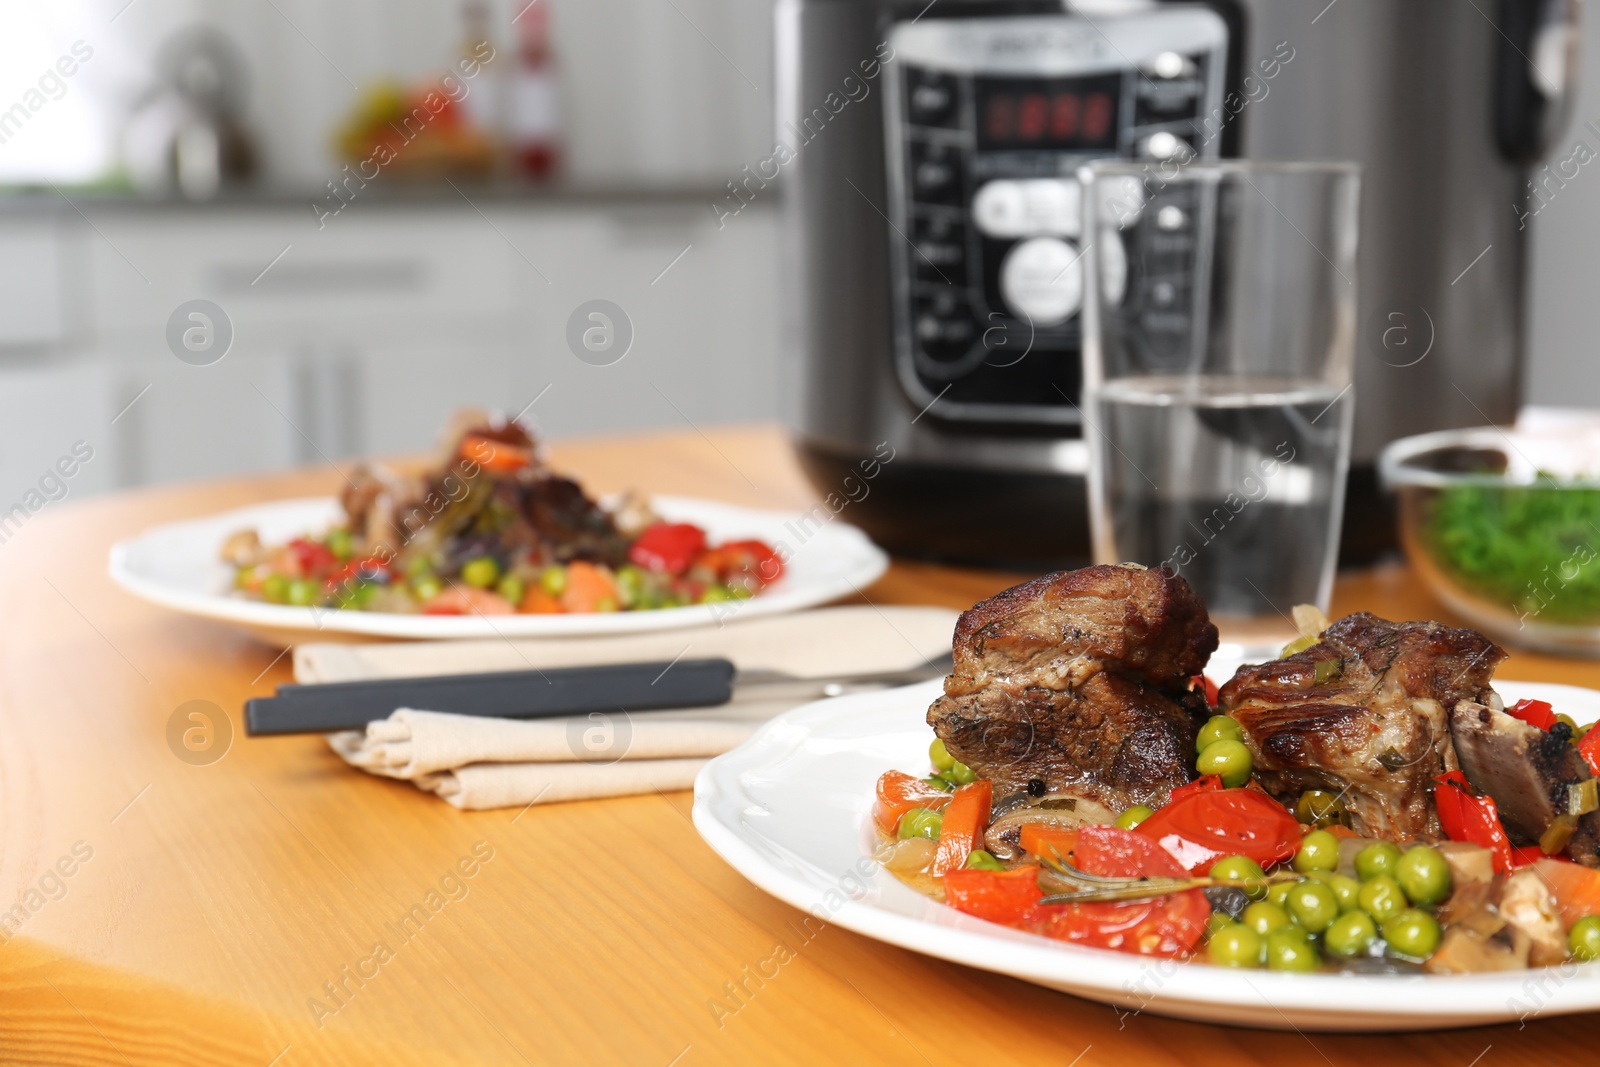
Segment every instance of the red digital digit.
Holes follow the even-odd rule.
[[[1008,141],[1013,135],[1015,123],[1015,111],[1013,98],[1006,96],[994,96],[988,100],[985,127],[990,141]]]
[[[1019,140],[1026,142],[1037,141],[1044,135],[1047,122],[1047,106],[1045,96],[1041,93],[1030,93],[1023,96],[1018,117],[1018,130]]]
[[[1058,92],[1052,100],[1050,119],[1050,132],[1052,140],[1059,142],[1071,139],[1077,132],[1079,117],[1079,99],[1076,94],[1068,92]]]
[[[1098,92],[1090,95],[1084,107],[1083,120],[1083,136],[1091,142],[1100,142],[1110,130],[1113,114],[1113,107],[1111,99],[1106,93]]]

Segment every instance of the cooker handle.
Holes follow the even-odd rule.
[[[1497,49],[1496,138],[1501,153],[1513,163],[1532,163],[1544,157],[1567,125],[1575,101],[1580,66],[1581,22],[1581,0],[1501,0]]]

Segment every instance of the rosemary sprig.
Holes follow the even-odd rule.
[[[1042,898],[1040,904],[1087,903],[1152,899],[1192,889],[1213,886],[1229,886],[1246,889],[1260,884],[1300,880],[1300,875],[1292,871],[1279,871],[1265,875],[1264,879],[1222,879],[1205,876],[1175,877],[1123,877],[1094,875],[1073,866],[1052,847],[1049,856],[1039,856],[1045,866],[1040,875],[1040,887],[1059,890]]]

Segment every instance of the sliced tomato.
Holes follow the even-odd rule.
[[[1576,746],[1579,753],[1585,760],[1593,774],[1600,778],[1600,725],[1596,725],[1589,730]]]
[[[760,540],[730,541],[705,552],[695,562],[695,566],[709,570],[725,583],[741,580],[751,583],[758,589],[776,581],[782,576],[784,569],[783,561],[772,547]]]
[[[1136,902],[1040,905],[1036,921],[1039,932],[1064,941],[1154,956],[1179,956],[1191,952],[1203,934],[1211,909],[1201,890],[1191,890],[1171,896]],[[1185,873],[1173,856],[1154,841],[1137,833],[1110,826],[1086,826],[1077,831],[1077,842],[1070,857],[1074,866],[1088,874],[1121,877],[1178,877]]]
[[[946,903],[960,911],[989,921],[1012,926],[1024,926],[1034,921],[1043,892],[1037,884],[1038,868],[1030,865],[1002,872],[976,869],[959,869],[948,872],[943,879]]]
[[[991,780],[980,780],[957,788],[945,808],[931,873],[936,876],[962,868],[971,852],[982,847],[984,831],[988,823],[992,798],[993,784]]]
[[[1175,788],[1170,792],[1168,805],[1195,793],[1221,790],[1225,788],[1220,775],[1207,775],[1181,786]]]
[[[629,558],[632,563],[649,570],[660,571],[681,576],[706,548],[705,530],[693,524],[658,522],[646,528],[629,548]]]
[[[1523,699],[1505,710],[1509,715],[1547,732],[1557,721],[1551,704],[1542,700]]]
[[[873,814],[878,825],[886,834],[896,833],[901,818],[905,813],[915,808],[943,809],[950,801],[952,795],[902,772],[891,770],[882,775],[878,781],[876,791],[877,800]]]
[[[1075,828],[1067,828],[1044,823],[1025,823],[1020,830],[1020,844],[1024,851],[1041,859],[1068,858],[1077,846],[1079,830]]]
[[[306,538],[295,538],[288,543],[288,548],[295,560],[301,576],[314,577],[325,574],[338,566],[338,561],[330,549],[322,542]]]
[[[1280,803],[1255,790],[1240,788],[1193,792],[1175,799],[1140,823],[1134,832],[1156,842],[1187,871],[1204,875],[1217,860],[1234,855],[1245,855],[1264,867],[1294,856],[1303,838],[1298,821]]]
[[[1211,909],[1202,891],[1198,889],[1152,900],[1126,903],[1095,903],[1060,905],[1040,905],[1037,910],[1043,915],[1037,932],[1067,942],[1167,958],[1186,956],[1193,951],[1205,932]]]

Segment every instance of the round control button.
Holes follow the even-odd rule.
[[[1145,139],[1142,148],[1142,154],[1155,160],[1186,162],[1195,156],[1194,150],[1186,139],[1167,131],[1158,131]]]
[[[1170,232],[1183,229],[1187,224],[1187,216],[1183,209],[1175,205],[1168,204],[1161,207],[1157,212],[1156,219],[1157,227],[1162,230]]]
[[[989,182],[980,188],[972,203],[972,213],[975,224],[984,235],[998,238],[1017,237],[1027,233],[1028,219],[1028,202],[1021,183],[1014,181],[998,180]]]
[[[1035,237],[1017,244],[1005,257],[1000,267],[1000,287],[1003,298],[1013,312],[1039,326],[1055,326],[1065,321],[1077,312],[1082,301],[1083,279],[1079,253],[1072,243],[1052,237]]]

